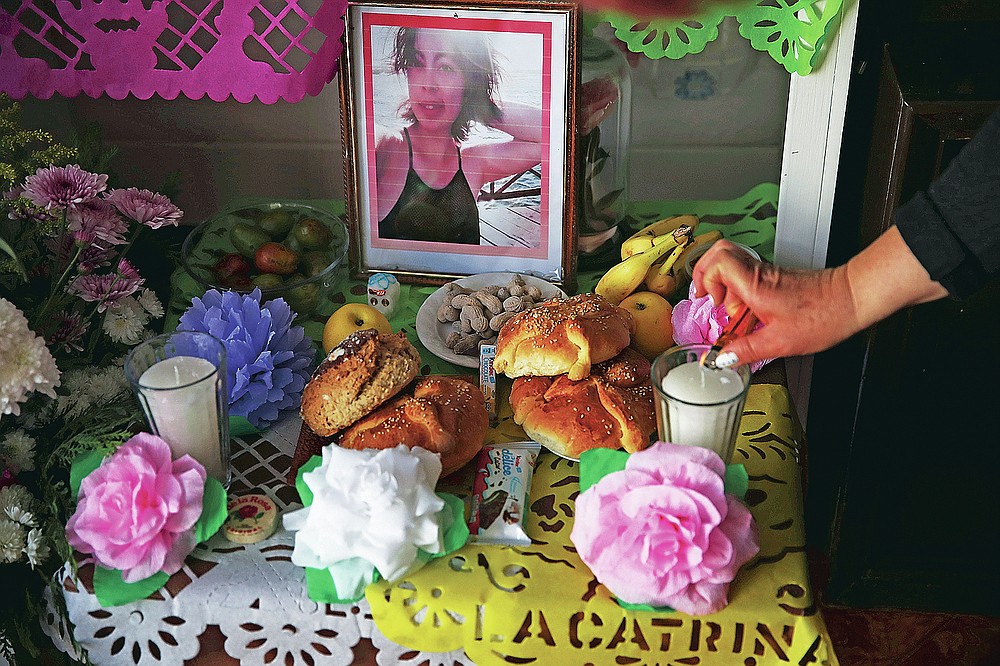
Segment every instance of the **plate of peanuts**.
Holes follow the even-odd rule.
[[[418,337],[424,346],[435,355],[456,365],[473,368],[479,365],[479,347],[481,343],[493,344],[502,325],[516,314],[551,298],[566,298],[566,294],[558,286],[534,276],[507,272],[497,272],[473,275],[447,283],[429,296],[418,310],[415,325]]]

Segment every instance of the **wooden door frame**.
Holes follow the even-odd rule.
[[[849,86],[851,77],[860,0],[847,0],[841,10],[840,22],[819,67],[806,76],[792,75],[789,90],[782,158],[774,256],[777,265],[801,268],[823,268],[826,264]],[[785,359],[788,385],[802,425],[806,424],[813,360],[812,355]]]

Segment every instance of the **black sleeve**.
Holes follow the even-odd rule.
[[[904,240],[933,280],[940,282],[953,298],[962,298],[979,289],[986,281],[1000,273],[1000,109],[998,109],[927,190],[916,195],[896,212],[895,222]]]

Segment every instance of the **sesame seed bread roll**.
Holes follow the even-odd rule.
[[[550,299],[512,317],[501,329],[498,335],[494,370],[510,377],[567,375],[570,380],[579,380],[589,376],[592,365],[611,359],[628,346],[634,329],[634,323],[630,314],[601,296],[591,293],[577,295],[567,299]]]
[[[479,387],[469,381],[455,377],[441,376],[429,376],[418,379],[411,394],[399,396],[346,429],[337,440],[337,445],[352,449],[386,449],[402,444],[412,447],[418,446],[440,454],[442,459],[442,477],[459,469],[474,457],[482,448],[489,422],[484,396]]]
[[[583,451],[595,448],[624,449],[631,453],[647,447],[656,426],[649,360],[633,349],[626,348],[615,358],[594,366],[592,374],[581,380],[572,380],[566,375],[555,377],[522,377],[514,380],[510,397],[515,422],[522,426],[527,435],[550,450],[567,458],[578,459]]]
[[[374,329],[365,329],[354,333],[331,350],[326,359],[320,364],[303,390],[300,411],[302,419],[312,432],[321,437],[330,436],[352,424],[397,394],[417,376],[421,363],[419,353],[402,332],[394,334],[380,334]]]

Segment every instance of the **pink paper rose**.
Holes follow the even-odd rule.
[[[695,297],[695,284],[691,283],[688,298],[680,301],[674,307],[671,314],[674,341],[679,345],[700,343],[713,344],[717,341],[729,319],[725,306],[716,306],[710,296]],[[751,372],[756,372],[772,359],[750,363]],[[758,323],[754,330],[761,328],[764,324]]]
[[[724,463],[716,453],[704,448],[660,442],[629,457],[625,469],[607,475],[577,498],[575,522],[571,537],[580,556],[601,583],[624,602],[669,607],[693,615],[715,613],[726,606],[729,585],[739,568],[759,552],[757,531],[750,512],[738,499],[723,492]]]
[[[144,579],[160,571],[172,574],[180,570],[184,560],[196,545],[194,527],[202,512],[206,473],[203,466],[187,454],[173,461],[168,443],[149,433],[138,433],[82,480],[77,509],[66,525],[68,543],[82,553],[92,554],[102,567],[122,570],[124,581],[130,583]]]

